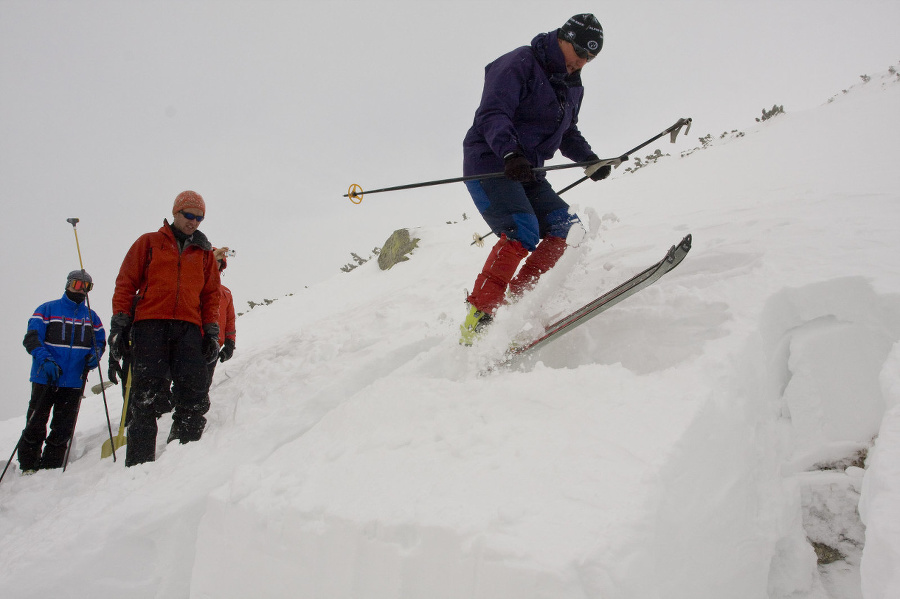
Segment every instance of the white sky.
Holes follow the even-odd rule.
[[[359,207],[341,197],[351,183],[375,188],[460,175],[461,141],[479,99],[484,64],[580,12],[593,11],[606,29],[603,54],[584,71],[586,97],[579,126],[600,156],[617,155],[688,115],[695,127],[677,149],[692,147],[700,135],[748,127],[764,108],[779,103],[789,112],[814,107],[858,81],[858,76],[899,64],[900,3],[869,1],[723,1],[537,2],[527,0],[423,2],[18,2],[0,0],[0,199],[3,209],[0,270],[4,292],[1,307],[9,322],[0,339],[1,419],[25,413],[30,358],[20,344],[33,307],[61,295],[66,272],[79,266],[69,218],[76,216],[84,266],[96,278],[92,306],[108,323],[114,278],[125,252],[138,235],[159,228],[177,192],[192,188],[206,197],[209,218],[202,227],[216,245],[230,245],[238,252],[224,278],[239,303],[280,296],[337,273],[353,251],[366,255],[397,227],[430,224],[476,214],[462,185],[367,196]],[[576,177],[564,173],[551,179],[563,186]],[[476,216],[471,230],[487,230]]]

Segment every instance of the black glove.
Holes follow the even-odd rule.
[[[589,175],[592,181],[600,181],[607,178],[611,173],[612,167],[609,165],[603,165],[595,170]]]
[[[130,353],[129,341],[130,331],[132,320],[131,316],[125,313],[117,313],[111,318],[110,335],[108,342],[110,353],[110,358],[116,361],[120,361],[126,355]]]
[[[215,362],[219,354],[219,346],[218,341],[219,327],[217,323],[208,323],[203,326],[204,334],[202,344],[202,351],[206,362],[211,363]]]
[[[233,355],[235,347],[235,341],[231,339],[226,338],[224,345],[219,353],[218,358],[220,362],[224,362],[230,359]]]
[[[532,165],[525,156],[518,152],[513,152],[504,157],[504,174],[508,179],[519,182],[530,182],[535,181],[535,177],[532,171]]]
[[[110,357],[109,361],[108,374],[108,378],[114,385],[119,383],[118,376],[121,375],[121,366],[119,362],[114,360]]]
[[[608,164],[604,165],[591,165],[584,168],[585,175],[595,181],[599,181],[607,178],[610,174],[612,169],[611,165]],[[599,156],[593,155],[587,160],[599,160]]]

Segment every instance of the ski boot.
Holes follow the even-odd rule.
[[[462,325],[460,325],[461,336],[459,341],[460,345],[471,346],[483,333],[492,320],[491,316],[484,312],[479,311],[475,306],[470,305],[468,313]]]

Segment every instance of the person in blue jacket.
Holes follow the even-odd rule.
[[[593,14],[580,14],[572,17],[559,29],[537,35],[528,46],[517,48],[487,65],[481,102],[463,142],[465,176],[503,172],[505,177],[470,180],[466,184],[477,208],[498,239],[467,298],[469,310],[461,330],[460,344],[471,345],[502,302],[507,291],[515,298],[534,286],[540,276],[555,265],[565,250],[568,231],[579,220],[546,180],[544,172],[531,170],[541,166],[557,152],[576,162],[599,160],[576,126],[584,92],[581,79],[582,68],[597,56],[603,45],[603,28]],[[592,180],[602,180],[610,174],[610,166],[590,165],[584,171]],[[517,274],[519,263],[528,257]]]
[[[86,306],[86,298],[93,285],[90,275],[82,269],[69,272],[64,295],[59,299],[45,303],[38,307],[29,320],[23,344],[32,358],[31,376],[32,392],[27,415],[27,423],[18,445],[18,459],[21,470],[25,472],[41,469],[62,467],[69,441],[74,431],[79,401],[83,393],[88,371],[97,367],[106,346],[105,332],[99,316]],[[52,409],[53,414],[48,437],[47,424]]]

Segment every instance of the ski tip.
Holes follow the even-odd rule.
[[[692,235],[688,234],[677,244],[672,246],[669,250],[665,258],[665,260],[671,264],[678,260],[679,262],[690,251],[692,243]],[[681,257],[677,258],[680,251]]]

